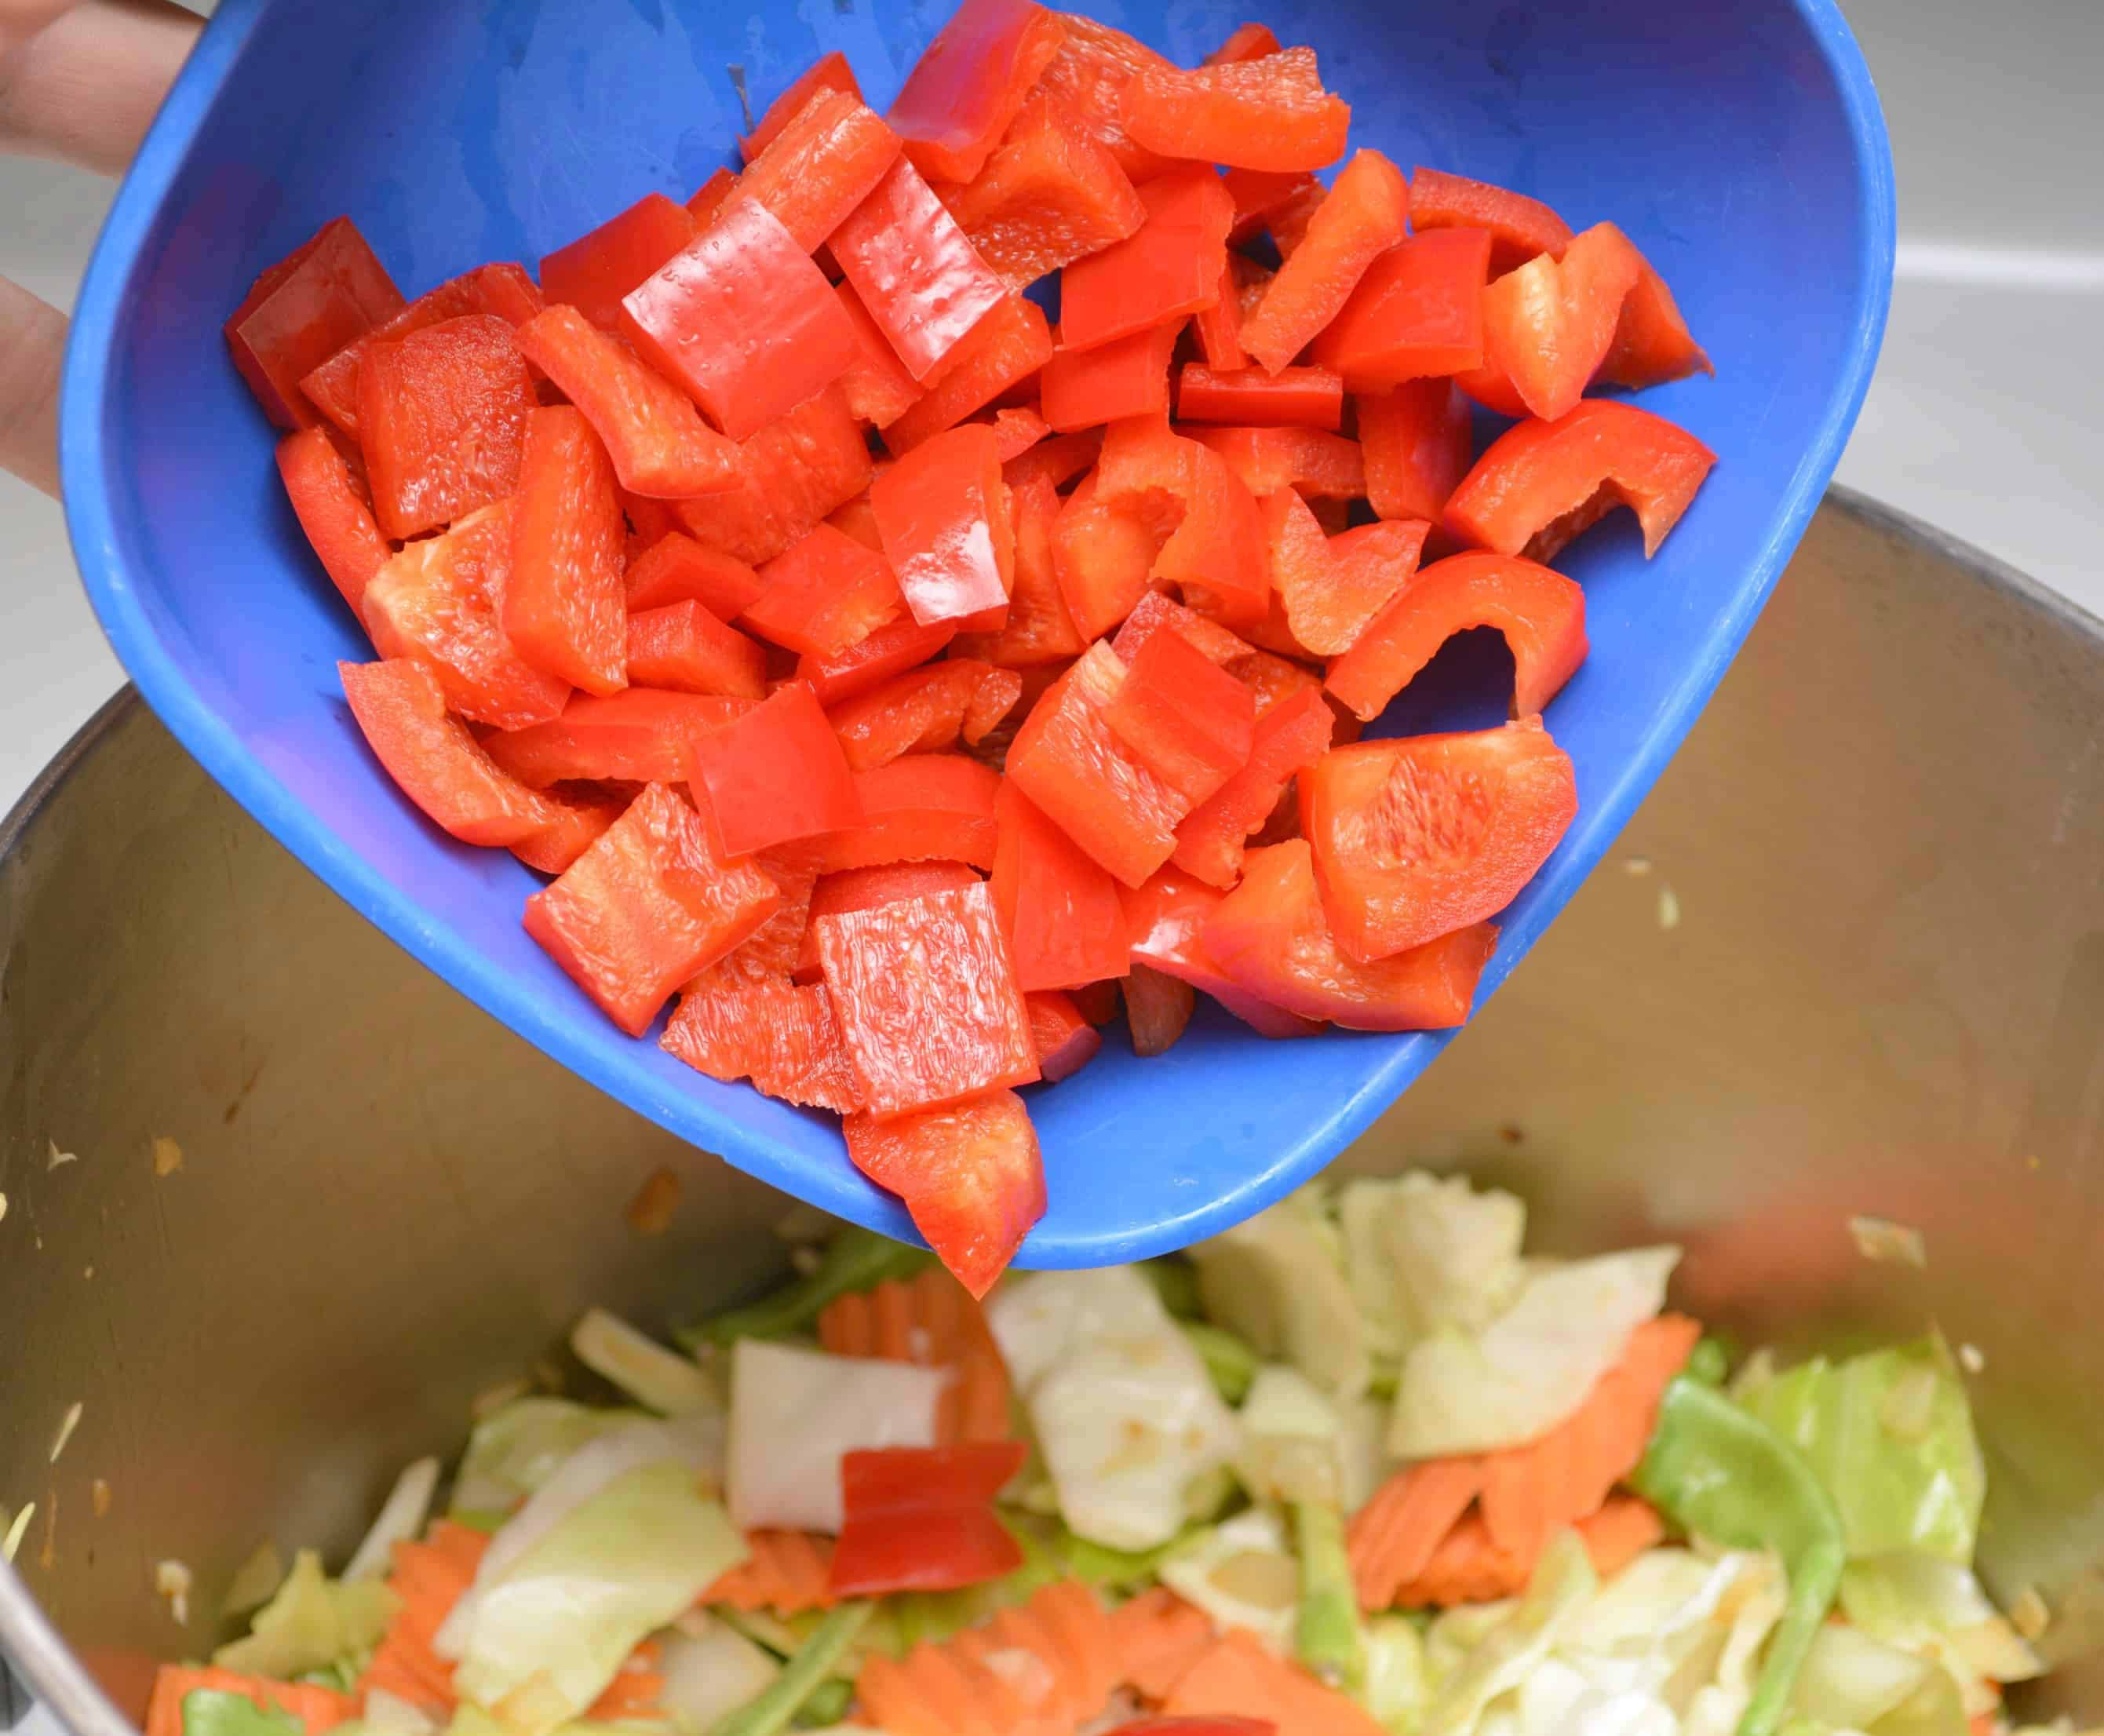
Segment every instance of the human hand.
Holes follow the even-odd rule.
[[[203,20],[172,0],[0,0],[0,151],[73,163],[109,176],[122,175],[198,33]],[[57,397],[68,323],[63,315],[0,274],[0,466],[56,498],[60,493],[57,445]]]

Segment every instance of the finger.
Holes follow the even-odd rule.
[[[0,58],[33,36],[74,3],[74,0],[0,0]]]
[[[68,321],[61,313],[6,278],[0,275],[0,469],[12,473],[56,498],[60,493],[57,445],[57,402]]]
[[[203,25],[198,16],[168,0],[85,0],[65,8],[0,58],[0,148],[75,163],[105,174],[119,175],[129,162]],[[0,0],[0,32],[10,29],[13,11],[30,18],[51,10],[52,0]]]

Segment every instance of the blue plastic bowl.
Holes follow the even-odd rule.
[[[910,1237],[903,1212],[849,1167],[835,1123],[709,1080],[613,1029],[524,933],[518,913],[537,881],[508,855],[453,844],[401,799],[363,747],[341,695],[335,662],[371,654],[305,546],[270,462],[274,437],[228,360],[219,327],[256,273],[339,212],[351,216],[410,295],[485,260],[535,260],[653,188],[682,199],[729,156],[737,132],[818,54],[843,49],[880,109],[948,11],[948,0],[769,0],[756,7],[372,0],[354,7],[229,0],[210,24],[117,198],[80,297],[63,391],[63,465],[75,551],[103,627],[148,702],[215,778],[339,894],[463,993],[573,1069],[702,1148],[843,1217]],[[1662,270],[1718,370],[1643,397],[1710,443],[1722,461],[1656,561],[1645,564],[1627,514],[1580,540],[1561,563],[1586,587],[1593,653],[1548,720],[1577,764],[1582,812],[1558,851],[1509,912],[1482,992],[1495,988],[1599,859],[1692,723],[1760,608],[1833,471],[1870,375],[1888,307],[1894,216],[1888,146],[1868,73],[1835,6],[1821,0],[1662,6],[1655,0],[1320,6],[1301,0],[1112,0],[1095,13],[1191,65],[1250,14],[1318,50],[1326,82],[1353,104],[1353,143],[1534,193],[1575,222],[1616,220]],[[1052,1198],[1019,1263],[1086,1265],[1153,1254],[1215,1233],[1283,1194],[1343,1149],[1438,1052],[1446,1038],[1351,1035],[1268,1044],[1210,1010],[1168,1057],[1140,1063],[1116,1040],[1078,1082],[1032,1094]],[[1465,640],[1395,709],[1389,731],[1495,722],[1510,675]]]

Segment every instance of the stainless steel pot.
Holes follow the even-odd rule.
[[[1625,842],[1480,1021],[1345,1161],[1360,1169],[1465,1162],[1526,1191],[1549,1243],[1574,1249],[1658,1234],[1685,1242],[1684,1301],[1707,1318],[1781,1342],[1935,1324],[1981,1354],[1975,1396],[1993,1465],[1984,1565],[2004,1598],[2035,1585],[2057,1613],[2045,1645],[2066,1667],[2033,1709],[2104,1712],[2104,627],[1965,549],[1844,494],[1830,499],[1739,664]],[[158,1658],[203,1650],[230,1573],[262,1538],[347,1548],[402,1460],[457,1444],[475,1395],[541,1362],[588,1301],[663,1323],[758,1284],[780,1265],[781,1197],[602,1100],[420,971],[296,867],[125,697],[88,725],[0,832],[0,1502],[38,1502],[12,1575],[0,1570],[0,1645],[78,1736],[122,1736]],[[1926,1270],[1866,1261],[1846,1226],[1860,1212],[1919,1227]],[[669,1232],[639,1235],[623,1207],[660,1165],[683,1189]],[[193,1570],[187,1624],[154,1589],[163,1560]],[[74,1404],[80,1419],[55,1464],[52,1444]]]

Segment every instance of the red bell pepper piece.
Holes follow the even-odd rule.
[[[1101,499],[1098,474],[1090,474],[1060,507],[1051,532],[1056,584],[1068,620],[1084,643],[1115,628],[1147,593],[1150,573],[1161,542],[1137,510]]]
[[[1176,166],[1174,160],[1138,145],[1126,132],[1121,115],[1124,89],[1142,71],[1149,68],[1173,69],[1173,64],[1126,33],[1077,13],[1065,14],[1066,37],[1039,81],[1036,94],[1059,103],[1073,116],[1085,133],[1108,150],[1134,185]]]
[[[573,406],[534,408],[528,415],[512,518],[512,553],[498,611],[502,630],[523,657],[538,668],[593,694],[612,694],[627,684],[624,526],[611,461],[587,421]]]
[[[1573,238],[1571,230],[1554,211],[1540,201],[1488,184],[1420,166],[1413,169],[1411,193],[1413,228],[1420,232],[1455,227],[1484,230],[1491,235],[1491,273],[1500,276],[1545,252],[1560,258]]]
[[[699,1072],[725,1082],[748,1078],[756,1089],[772,1098],[847,1114],[862,1106],[828,993],[822,986],[800,987],[784,983],[750,982],[734,987],[691,990],[684,995],[660,1039],[660,1047]]]
[[[1023,453],[1003,463],[1004,478],[1013,490],[1040,479],[1055,491],[1079,478],[1093,466],[1100,451],[1101,431],[1090,430],[1054,436],[1042,441]]]
[[[833,230],[829,241],[835,256],[861,301],[916,383],[928,377],[981,319],[1007,297],[1008,289],[909,159],[895,160],[872,190]]]
[[[545,304],[540,290],[519,265],[502,262],[479,267],[431,290],[339,350],[302,378],[300,388],[310,403],[345,433],[355,435],[358,431],[358,374],[362,354],[372,343],[396,338],[445,320],[470,314],[488,314],[501,318],[515,328],[542,310]]]
[[[700,603],[720,620],[734,620],[758,600],[764,590],[763,582],[750,566],[732,556],[705,547],[677,529],[664,532],[627,565],[625,578],[626,607],[632,612],[658,608],[688,600]]]
[[[1099,1029],[1112,1021],[1117,1015],[1121,997],[1119,981],[1110,980],[1083,986],[1067,992],[1079,1011],[1091,1026]]]
[[[1715,370],[1705,352],[1694,340],[1669,288],[1650,263],[1642,260],[1637,280],[1624,302],[1610,351],[1594,376],[1595,381],[1640,390],[1701,372],[1714,375]]]
[[[761,699],[766,695],[765,652],[759,643],[720,621],[702,604],[690,600],[627,614],[626,620],[626,651],[629,673],[638,683],[671,691]]]
[[[1150,591],[1141,600],[1118,631],[1112,648],[1129,667],[1148,639],[1165,629],[1179,633],[1211,662],[1225,668],[1250,654],[1249,644],[1227,628],[1177,603],[1159,591]]]
[[[866,490],[830,514],[825,522],[871,551],[881,555],[881,538],[876,529],[874,514]]]
[[[857,79],[844,54],[834,50],[820,57],[786,88],[769,106],[751,133],[739,140],[742,160],[750,164],[807,107],[812,98],[824,91],[840,92],[861,101],[863,93]]]
[[[627,795],[604,793],[585,785],[568,791],[551,790],[541,792],[551,813],[547,823],[510,846],[511,853],[528,868],[552,877],[562,874],[624,814],[631,802]]]
[[[1069,994],[1061,991],[1027,992],[1025,997],[1043,1083],[1051,1083],[1074,1075],[1094,1059],[1102,1047],[1101,1034]]]
[[[1473,448],[1472,418],[1467,401],[1451,382],[1442,377],[1411,381],[1380,395],[1359,397],[1355,402],[1367,494],[1375,513],[1384,519],[1421,519],[1438,523],[1450,496],[1468,471]]]
[[[680,390],[644,364],[624,342],[591,325],[577,310],[557,305],[523,324],[516,332],[519,348],[586,417],[606,445],[622,488],[643,497],[678,498],[738,486],[738,446],[703,423],[695,406]]]
[[[1177,828],[1173,865],[1214,887],[1230,889],[1240,877],[1246,842],[1264,828],[1295,775],[1319,759],[1330,748],[1335,717],[1318,689],[1308,686],[1269,707],[1256,721],[1248,761],[1212,797],[1192,811]]]
[[[1231,245],[1239,247],[1261,234],[1271,231],[1282,257],[1288,257],[1304,232],[1308,221],[1328,192],[1323,185],[1306,172],[1276,172],[1257,169],[1229,168],[1222,178],[1235,203],[1236,214],[1229,238]]]
[[[687,779],[692,774],[693,743],[754,708],[751,701],[684,694],[633,687],[604,698],[587,694],[574,694],[554,720],[488,737],[484,748],[506,771],[537,788],[570,779],[674,783]]]
[[[734,857],[859,825],[864,814],[838,741],[809,684],[791,681],[748,713],[692,743],[697,801],[708,814],[725,853]]]
[[[987,315],[950,354],[940,371],[928,382],[925,395],[884,431],[885,444],[894,455],[902,455],[978,410],[1036,372],[1052,357],[1054,343],[1044,315],[1034,302],[1013,294]]]
[[[935,860],[885,863],[822,875],[818,879],[809,898],[809,920],[873,908],[933,893],[965,890],[980,884],[980,875],[965,863]],[[798,982],[817,982],[821,975],[815,930],[807,926],[801,938],[793,974]]]
[[[1231,672],[1250,687],[1257,698],[1257,716],[1260,721],[1272,708],[1292,699],[1305,690],[1322,691],[1321,676],[1288,658],[1255,649],[1227,666]],[[1338,712],[1340,731],[1348,727],[1356,731],[1357,721]]]
[[[697,234],[710,225],[737,188],[739,177],[727,167],[718,167],[685,203],[685,208],[691,217]]]
[[[1066,348],[1083,350],[1184,316],[1218,302],[1233,203],[1216,173],[1205,165],[1188,165],[1143,185],[1138,194],[1148,210],[1146,221],[1130,237],[1068,266],[1061,278],[1061,332]]]
[[[716,427],[742,441],[820,393],[854,361],[854,332],[829,283],[788,230],[765,206],[740,194],[702,235],[622,300],[624,329],[645,359],[692,395]]]
[[[601,329],[617,331],[621,301],[693,241],[698,230],[689,210],[660,193],[650,192],[635,203],[575,241],[544,257],[539,267],[542,292],[549,302],[573,306]]]
[[[1280,52],[1282,45],[1270,28],[1260,23],[1245,23],[1233,31],[1219,48],[1207,56],[1203,65],[1211,66],[1263,58]]]
[[[1052,434],[1053,430],[1041,413],[1041,405],[1034,403],[1025,405],[1001,407],[984,421],[996,435],[997,453],[1004,469],[1004,480],[1007,479],[1006,466]]]
[[[1410,379],[1461,373],[1484,364],[1484,287],[1488,276],[1491,238],[1484,230],[1435,230],[1404,239],[1373,261],[1340,312],[1313,341],[1315,361],[1341,374],[1347,386],[1354,392],[1380,392]]]
[[[526,417],[538,399],[509,324],[493,315],[464,315],[367,348],[359,373],[360,436],[377,520],[389,537],[400,540],[454,521],[511,493],[516,484]]]
[[[1230,256],[1224,268],[1219,297],[1214,305],[1199,311],[1194,317],[1194,327],[1205,367],[1215,374],[1236,373],[1246,368],[1249,359],[1240,341],[1241,319],[1238,288],[1234,279],[1233,255]]]
[[[1022,1468],[1029,1450],[1019,1439],[925,1448],[850,1450],[841,1459],[844,1521],[828,1571],[827,1590],[833,1597],[861,1597],[908,1591],[940,1591],[982,1584],[1014,1572],[1024,1560],[1022,1546],[995,1514],[994,1499]]]
[[[782,901],[779,890],[764,873],[748,863],[727,861],[714,849],[702,818],[667,785],[650,783],[636,797],[626,813],[558,879],[528,899],[524,919],[527,930],[626,1033],[640,1037],[678,985],[739,944],[762,924]]]
[[[1014,569],[1014,535],[1002,480],[997,442],[991,429],[975,424],[946,431],[912,449],[874,480],[870,498],[887,559],[913,618],[924,625],[953,621],[965,630],[996,629],[1005,620]]]
[[[961,730],[962,739],[968,746],[978,746],[1005,725],[1021,703],[1024,688],[1023,677],[1016,671],[989,666],[982,676],[967,704]]]
[[[1027,990],[1066,989],[1123,975],[1129,957],[1130,938],[1117,881],[1027,797],[1014,779],[1005,779],[995,797],[996,845],[989,883],[1019,984]]]
[[[1106,644],[1096,644],[1038,701],[1009,750],[1006,774],[1030,800],[1109,872],[1128,886],[1138,886],[1166,860],[1175,848],[1175,828],[1192,806],[1188,800],[1139,760],[1111,728],[1103,712],[1126,680],[1126,667]]]
[[[1255,498],[1228,463],[1209,447],[1174,435],[1160,422],[1135,417],[1108,431],[1098,475],[1100,498],[1107,507],[1128,503],[1143,512],[1165,515],[1175,526],[1151,565],[1150,578],[1179,587],[1188,605],[1233,625],[1260,623],[1268,607],[1269,589],[1260,517]]]
[[[760,594],[743,612],[743,626],[785,649],[822,659],[836,656],[903,614],[905,604],[890,565],[884,558],[827,523],[821,523],[805,538],[759,569]]]
[[[1218,453],[1253,495],[1261,497],[1291,486],[1313,498],[1350,500],[1366,494],[1366,467],[1357,442],[1315,429],[1289,426],[1228,427],[1195,425],[1180,431]]]
[[[1508,905],[1551,854],[1577,813],[1573,765],[1533,715],[1495,730],[1360,743],[1329,752],[1299,779],[1301,820],[1332,938],[1343,957],[1362,964],[1387,959],[1482,922]]]
[[[989,665],[971,659],[950,658],[907,672],[831,710],[828,714],[852,770],[867,771],[909,753],[942,752],[956,747],[973,699],[992,672]]]
[[[1263,507],[1273,584],[1293,640],[1315,657],[1340,656],[1357,643],[1371,623],[1409,582],[1415,570],[1429,525],[1420,520],[1390,521],[1365,526],[1326,539],[1312,512],[1292,489],[1267,497]]]
[[[759,853],[751,859],[774,881],[782,895],[782,902],[771,917],[740,946],[683,985],[683,994],[701,995],[739,990],[760,984],[782,985],[791,980],[817,980],[794,977],[808,936],[810,906],[819,877],[816,846],[809,841],[782,846]]]
[[[1054,534],[1063,506],[1051,482],[1042,475],[1008,480],[1014,542],[1014,577],[1005,623],[996,633],[961,635],[952,644],[953,654],[1008,667],[1032,667],[1077,657],[1086,648],[1061,595],[1054,555]]]
[[[497,612],[510,561],[514,504],[508,498],[461,520],[443,535],[410,542],[370,580],[364,596],[364,618],[375,646],[386,658],[415,657],[433,667],[452,710],[471,720],[510,730],[549,721],[562,712],[569,685],[537,670],[524,660],[501,631]]]
[[[1075,431],[1130,417],[1145,416],[1166,417],[1170,406],[1170,376],[1171,357],[1183,328],[1183,321],[1175,320],[1139,331],[1090,350],[1058,350],[1039,375],[1043,413],[1054,430]]]
[[[363,595],[372,578],[390,559],[390,551],[345,460],[324,431],[311,427],[289,435],[279,442],[276,453],[278,467],[290,502],[310,546],[355,617],[363,621]]]
[[[1241,327],[1241,341],[1244,348],[1273,374],[1285,368],[1335,319],[1375,260],[1406,238],[1408,214],[1408,184],[1400,172],[1381,152],[1362,149],[1340,171],[1331,191],[1313,210],[1302,238],[1267,288],[1255,315]]]
[[[857,346],[855,358],[837,382],[849,410],[855,418],[880,430],[889,426],[920,399],[923,393],[899,359],[891,343],[863,306],[852,283],[843,281],[834,288],[854,332]]]
[[[1222,371],[1193,361],[1184,365],[1177,396],[1177,414],[1183,421],[1252,426],[1296,426],[1335,432],[1342,424],[1344,382],[1336,373],[1321,367],[1288,367],[1273,374],[1248,367]]]
[[[467,727],[448,712],[439,681],[427,667],[412,659],[401,658],[364,664],[342,663],[337,666],[350,707],[373,753],[402,792],[439,827],[465,842],[483,846],[510,846],[533,837],[555,818],[555,805],[502,770],[483,749]]]
[[[1209,993],[1231,1014],[1268,1039],[1284,1039],[1315,1034],[1320,1024],[1286,1010],[1238,985],[1213,956],[1203,936],[1206,924],[1223,901],[1224,894],[1173,867],[1165,867],[1140,887],[1126,893],[1127,920],[1133,937],[1132,957],[1135,970],[1144,968]],[[1127,982],[1128,1015],[1132,1015],[1130,984]],[[1158,1007],[1145,1011],[1159,1018]]]
[[[867,444],[838,389],[829,389],[755,434],[737,448],[734,485],[726,492],[680,502],[675,510],[684,526],[698,542],[756,565],[771,560],[808,534],[831,512],[863,491],[871,480],[872,466]]]
[[[996,841],[995,798],[1001,776],[977,761],[952,753],[920,753],[902,757],[854,774],[854,788],[865,819],[827,835],[822,847],[821,863],[825,872],[908,860],[962,861],[983,870],[992,865]]]
[[[1124,1007],[1134,1054],[1147,1059],[1167,1052],[1184,1035],[1196,1011],[1196,993],[1192,985],[1179,978],[1157,971],[1148,965],[1134,962],[1124,981]]]
[[[1589,399],[1556,422],[1528,421],[1509,430],[1488,448],[1447,502],[1446,529],[1464,542],[1536,560],[1549,560],[1571,539],[1620,505],[1634,510],[1643,529],[1647,557],[1652,555],[1690,504],[1716,457],[1705,445],[1670,422],[1624,402]]]
[[[750,163],[717,216],[719,224],[730,218],[734,208],[751,203],[765,207],[793,239],[796,250],[808,255],[816,251],[874,189],[898,158],[901,141],[897,133],[854,94],[827,88],[817,91]]]
[[[1625,234],[1611,223],[1601,223],[1575,237],[1560,260],[1543,255],[1493,282],[1484,292],[1485,369],[1503,375],[1529,413],[1552,421],[1575,407],[1613,346],[1624,302],[1637,284],[1645,263]]]
[[[910,71],[888,115],[906,141],[906,154],[932,180],[967,182],[978,174],[1067,33],[1061,18],[1029,0],[965,0]]]
[[[1335,161],[1344,151],[1350,117],[1349,105],[1323,90],[1314,51],[1295,47],[1277,54],[1191,70],[1151,67],[1135,77],[1122,95],[1121,116],[1133,141],[1161,154],[1233,167],[1278,172],[1313,171]]]
[[[987,889],[982,885],[818,918],[814,923],[823,980],[832,997],[851,1066],[871,1115],[890,1116],[1033,1080],[1039,1073],[1027,1016]]]
[[[978,175],[968,182],[942,190],[945,203],[988,265],[1010,288],[1021,289],[1045,275],[1133,234],[1145,220],[1148,209],[1113,154],[1064,102],[1047,95],[1032,98]]]
[[[1479,976],[1496,944],[1496,930],[1482,922],[1413,949],[1370,964],[1355,963],[1340,949],[1325,918],[1306,839],[1295,839],[1248,853],[1243,880],[1206,922],[1202,939],[1219,966],[1247,992],[1307,1019],[1326,1019],[1352,1030],[1403,1031],[1451,1029],[1465,1023]]]
[[[299,387],[303,377],[371,328],[383,324],[403,310],[403,297],[350,220],[340,217],[330,222],[293,253],[262,273],[223,330],[234,364],[272,423],[288,429],[311,426],[316,413]]]
[[[867,1177],[903,1199],[918,1230],[949,1270],[975,1298],[984,1298],[1046,1206],[1041,1154],[1024,1104],[1012,1091],[998,1089],[949,1105],[883,1120],[865,1112],[849,1118],[843,1125],[849,1158]]]
[[[1194,807],[1207,800],[1248,761],[1253,740],[1255,703],[1249,689],[1201,654],[1179,634],[1170,631],[1149,636],[1128,667],[1126,679],[1104,710],[1105,721],[1133,754]]]
[[[823,704],[837,705],[931,658],[943,649],[956,635],[956,624],[946,622],[924,627],[903,614],[901,618],[876,630],[831,658],[818,658],[807,654],[799,659],[796,679],[810,683]]]

